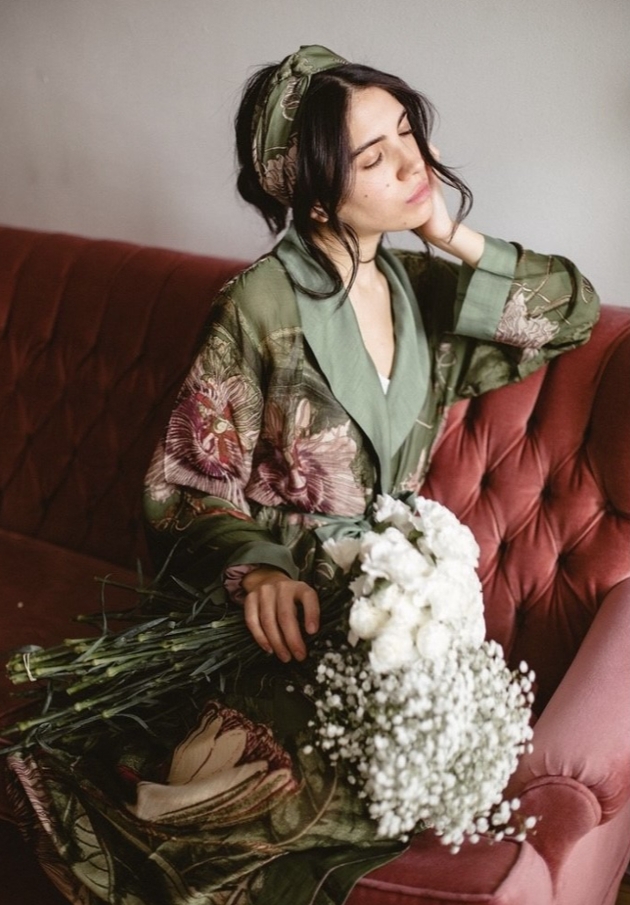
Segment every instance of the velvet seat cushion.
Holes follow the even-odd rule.
[[[76,614],[97,612],[101,606],[101,583],[95,580],[109,575],[117,581],[135,587],[138,579],[134,572],[100,559],[57,546],[48,542],[0,529],[0,574],[2,578],[0,609],[0,655],[5,663],[9,652],[25,645],[32,644],[50,647],[69,637],[95,636],[95,631],[91,626],[74,621]],[[14,721],[19,710],[25,706],[25,698],[17,692],[26,687],[13,685],[3,669],[0,674],[0,726],[5,726]],[[112,587],[106,587],[106,604],[109,609],[130,607],[135,599],[132,592]],[[10,815],[0,786],[0,819]]]

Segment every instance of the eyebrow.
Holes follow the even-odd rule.
[[[384,140],[387,136],[381,135],[364,143],[352,152],[352,159],[353,159],[372,146]],[[408,115],[407,109],[403,109],[397,124],[397,129]]]

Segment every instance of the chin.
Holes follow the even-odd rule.
[[[416,231],[422,228],[426,222],[426,218],[415,220],[409,222],[404,225],[399,225],[391,227],[385,229],[384,232],[393,233],[412,231]]]

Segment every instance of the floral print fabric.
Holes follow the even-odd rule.
[[[111,753],[102,743],[87,753],[49,752],[33,757],[10,757],[16,815],[53,883],[76,905],[97,905],[101,901],[127,905],[289,905],[331,905],[357,877],[401,852],[401,844],[375,841],[374,828],[357,797],[315,751],[308,753],[293,741],[286,751],[274,738],[268,726],[221,702],[209,701],[198,723],[174,748],[170,763],[157,757],[144,738],[129,736],[127,745]],[[276,687],[274,707],[286,713],[294,706],[284,688]],[[240,706],[262,714],[270,701],[247,702],[239,697]],[[166,753],[175,740],[170,736],[152,747]]]
[[[291,203],[296,178],[297,156],[297,133],[294,122],[301,100],[307,90],[312,74],[343,64],[347,61],[321,45],[302,46],[298,51],[284,59],[270,76],[266,90],[256,106],[252,123],[253,141],[253,160],[260,183],[267,193],[288,207]]]
[[[591,285],[568,261],[517,249],[515,271],[510,281],[502,280],[496,312],[488,301],[487,320],[497,320],[492,342],[455,332],[477,290],[475,276],[444,261],[409,252],[383,255],[393,279],[397,276],[397,351],[392,383],[386,398],[361,342],[359,330],[342,301],[307,299],[298,305],[292,283],[304,283],[300,245],[290,234],[275,251],[227,286],[217,303],[215,322],[181,392],[169,424],[147,476],[146,512],[157,534],[195,550],[216,550],[216,567],[205,583],[221,578],[227,566],[264,563],[313,581],[313,563],[325,560],[312,531],[331,517],[363,517],[376,492],[418,492],[430,461],[430,453],[451,403],[521,379],[556,355],[587,340],[599,304]],[[417,339],[413,325],[401,339],[403,313],[420,310],[424,335]],[[246,542],[239,546],[228,526],[237,518],[249,525]],[[386,443],[396,433],[396,418],[406,417],[401,446]],[[426,372],[413,370],[413,350],[430,358]],[[362,366],[361,380],[344,386],[339,377]],[[407,370],[400,368],[402,339],[407,343]],[[314,336],[318,318],[329,325],[326,334]],[[394,406],[405,395],[407,411]],[[371,428],[365,418],[378,412]]]

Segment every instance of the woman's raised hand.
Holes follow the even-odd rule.
[[[426,164],[426,171],[431,189],[432,211],[431,216],[418,228],[414,232],[431,244],[437,244],[441,242],[448,242],[454,231],[455,224],[448,210],[444,195],[443,184],[434,170]],[[431,145],[431,152],[436,159],[440,161],[440,153],[437,148]]]
[[[282,571],[268,567],[260,567],[243,577],[242,586],[246,594],[244,602],[245,622],[256,642],[268,653],[273,653],[285,663],[293,658],[300,660],[305,659],[307,652],[298,617],[302,609],[305,632],[312,635],[319,629],[319,599],[314,589],[304,582],[291,579]]]
[[[485,243],[484,235],[474,230],[462,223],[456,225],[448,210],[441,181],[435,171],[427,166],[427,174],[431,186],[433,207],[431,215],[419,228],[414,231],[418,236],[441,250],[451,254],[472,267],[476,267],[483,254]],[[431,151],[436,159],[440,161],[440,153],[435,147],[431,146]]]

